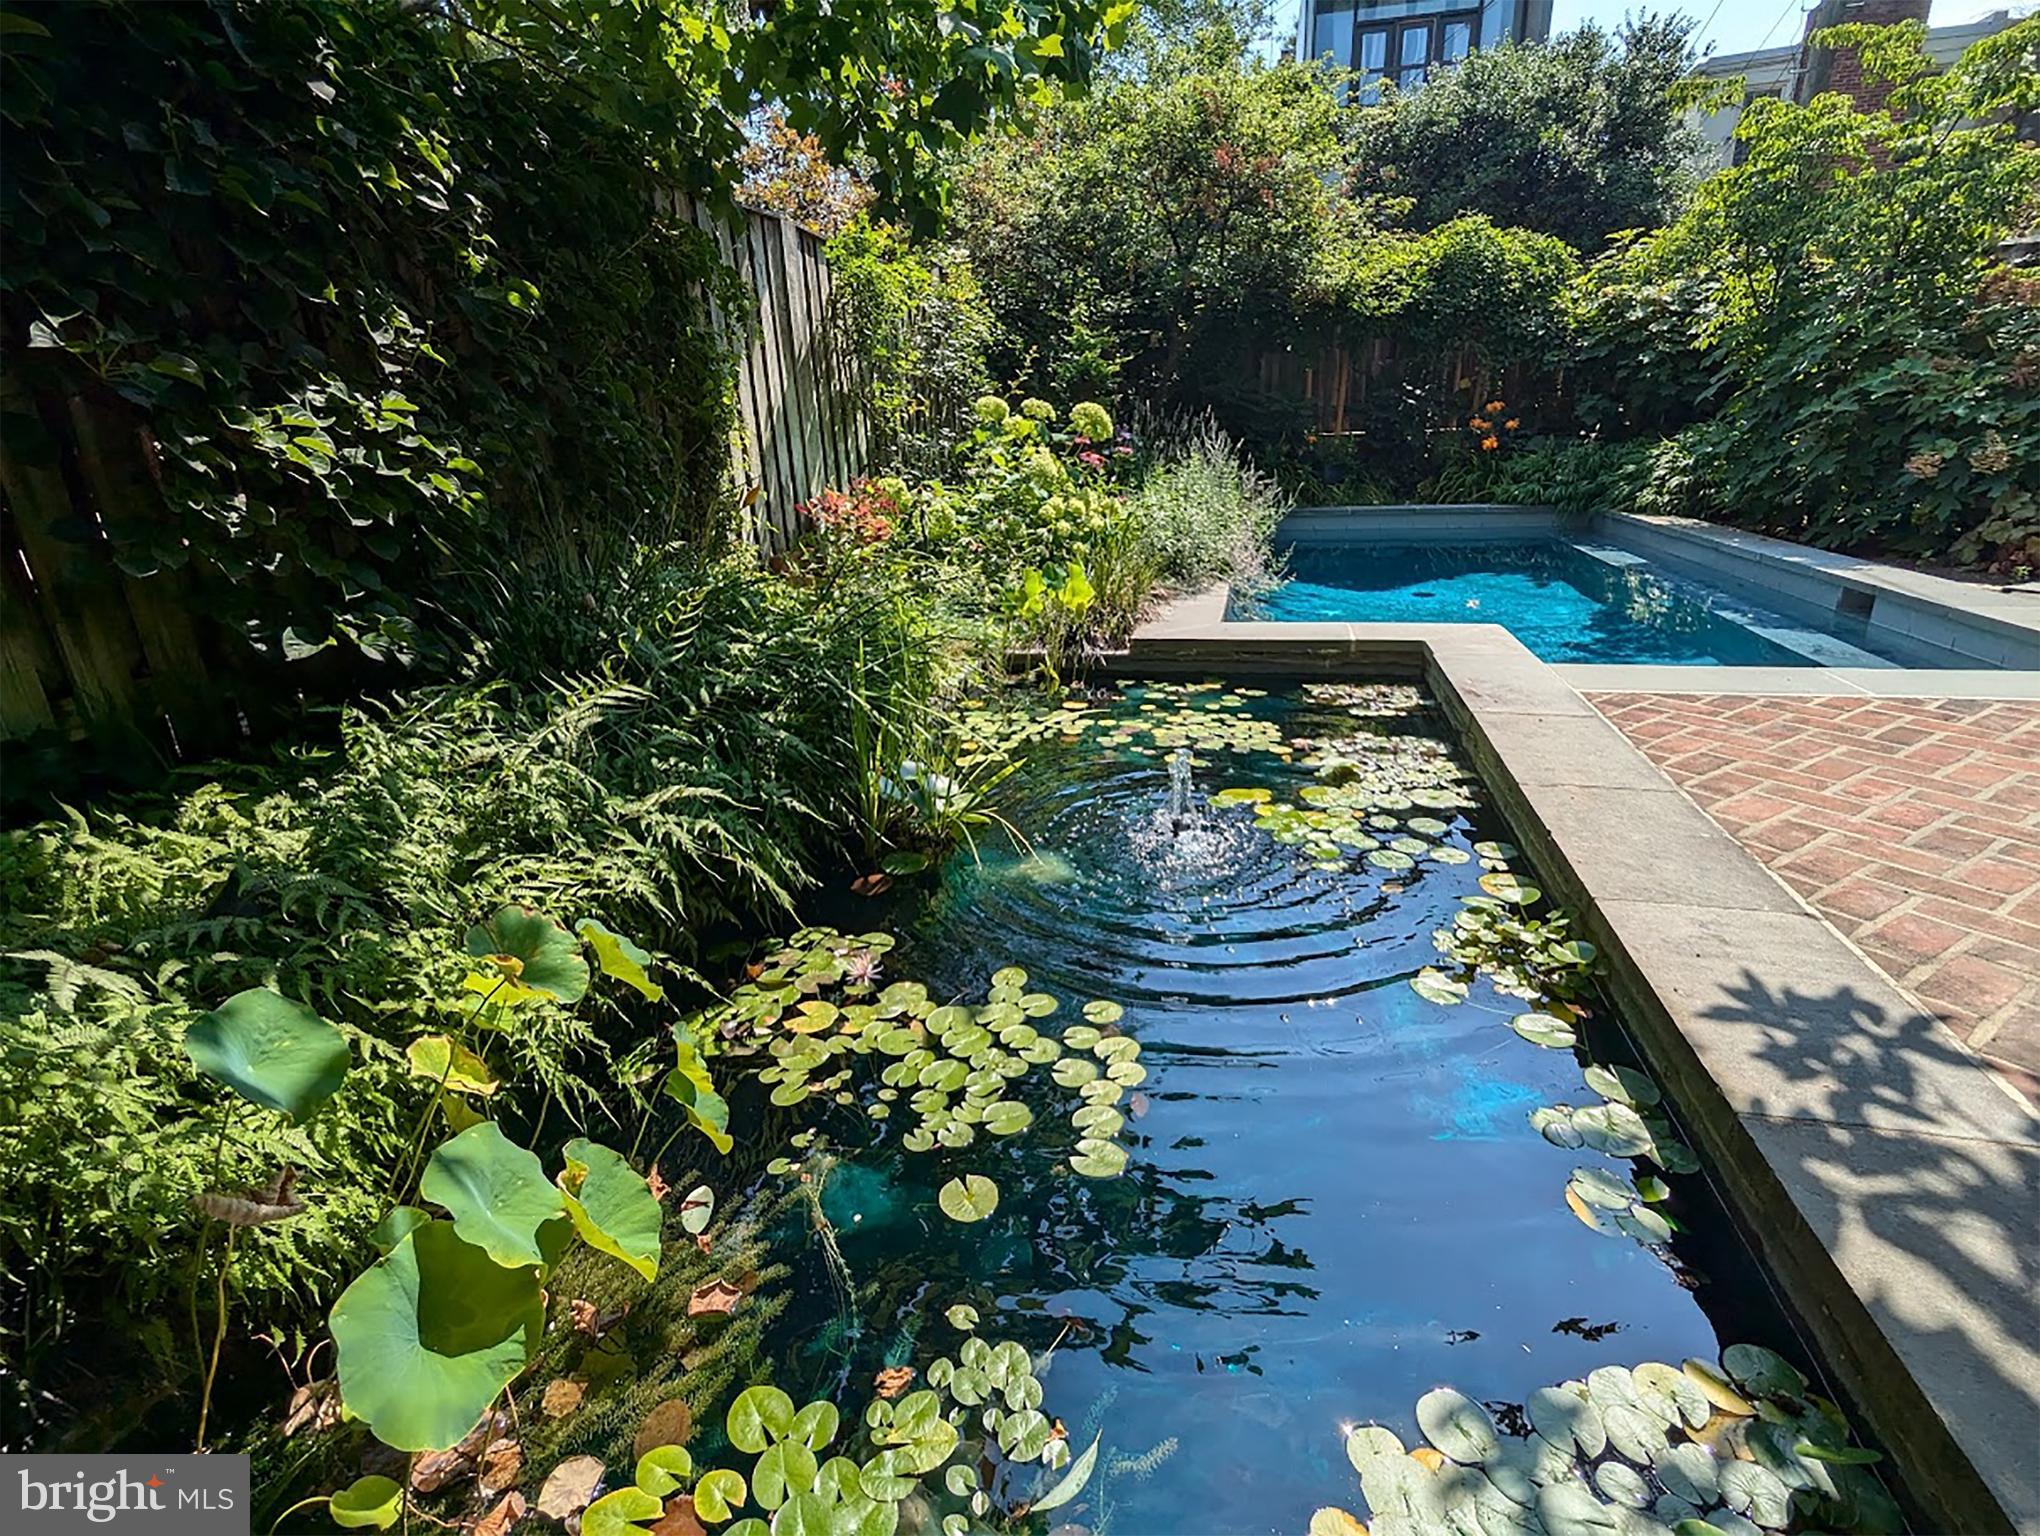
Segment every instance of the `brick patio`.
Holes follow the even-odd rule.
[[[1726,830],[1792,886],[1820,915],[2027,1094],[2040,1101],[2040,703],[1595,692],[1592,702]]]

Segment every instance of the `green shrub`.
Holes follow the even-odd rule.
[[[1222,579],[1244,596],[1265,588],[1277,577],[1271,551],[1273,533],[1290,506],[1273,479],[1250,464],[1241,447],[1207,419],[1163,451],[1129,499],[1132,517],[1157,555],[1158,579],[1182,591]]]
[[[75,1341],[133,1328],[172,1381],[192,1364],[184,1297],[199,1227],[187,1204],[207,1179],[217,1126],[179,1045],[192,1019],[245,987],[274,986],[350,1032],[361,1076],[302,1132],[245,1117],[227,1144],[227,1180],[255,1186],[288,1161],[301,1169],[311,1211],[236,1255],[236,1307],[277,1328],[298,1325],[331,1298],[421,1101],[401,1048],[461,1005],[466,927],[507,901],[574,919],[591,915],[686,963],[718,935],[781,910],[866,842],[864,787],[941,731],[933,703],[954,689],[971,649],[902,567],[853,565],[819,581],[785,580],[740,556],[664,558],[634,586],[638,606],[618,616],[604,668],[543,687],[442,685],[343,715],[337,746],[297,750],[264,767],[193,769],[178,792],[79,813],[0,836],[0,1099],[0,1154],[17,1173],[0,1200],[0,1272],[28,1285],[20,1350],[31,1391],[51,1368],[92,1369]],[[606,1003],[586,1014],[540,1009],[493,1046],[510,1080],[497,1100],[503,1118],[564,1129],[591,1119],[635,1030],[631,1016]],[[883,800],[879,838],[911,836],[912,799]]]

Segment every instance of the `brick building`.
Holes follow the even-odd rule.
[[[1733,132],[1747,106],[1761,98],[1779,98],[1802,103],[1824,91],[1841,91],[1864,107],[1881,105],[1889,90],[1882,83],[1864,81],[1855,51],[1817,48],[1808,39],[1820,30],[1850,21],[1886,25],[1908,20],[1927,21],[1931,0],[1822,0],[1807,15],[1798,41],[1764,49],[1713,57],[1703,62],[1695,72],[1704,78],[1743,80],[1743,99],[1713,113],[1695,116],[1711,165],[1735,164],[1737,150]],[[1930,56],[1944,68],[1974,43],[2009,27],[2016,18],[2006,9],[1963,24],[1929,28],[1926,40]]]

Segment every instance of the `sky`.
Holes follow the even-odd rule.
[[[1620,23],[1627,12],[1638,10],[1683,10],[1705,23],[1696,41],[1703,51],[1720,54],[1741,52],[1797,40],[1803,29],[1803,14],[1812,0],[1679,0],[1554,0],[1554,35],[1590,19],[1609,27]],[[1929,23],[1938,26],[1969,21],[1998,10],[2032,11],[2036,0],[1933,0]],[[1276,46],[1294,35],[1299,0],[1276,0]]]

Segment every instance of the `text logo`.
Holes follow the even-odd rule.
[[[249,1529],[250,1458],[236,1455],[141,1455],[0,1455],[0,1530],[11,1536],[70,1536],[74,1533],[114,1532],[145,1536],[247,1536]]]

